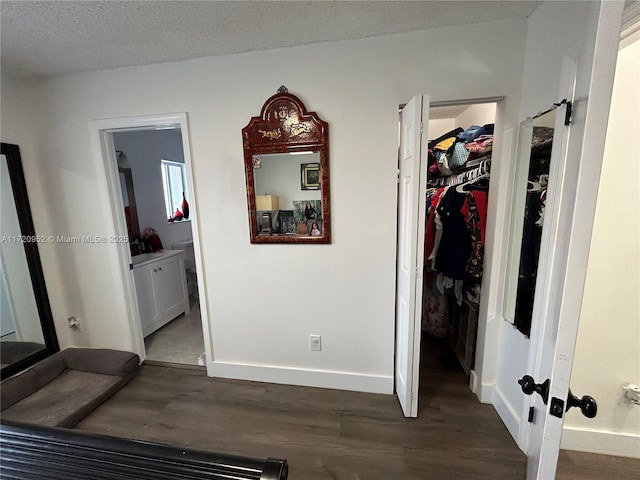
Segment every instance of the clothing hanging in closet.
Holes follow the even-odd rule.
[[[427,210],[425,236],[425,261],[423,299],[423,330],[428,334],[441,338],[447,336],[449,328],[449,300],[452,296],[460,306],[464,294],[475,303],[479,302],[480,281],[482,274],[487,211],[488,187],[475,183],[476,177],[488,177],[493,140],[493,123],[481,126],[473,125],[465,130],[458,128],[428,143],[429,165],[429,182],[433,187],[427,193]],[[462,188],[455,187],[464,184]]]
[[[448,300],[445,294],[453,294],[457,302],[461,304],[464,282],[471,283],[470,289],[475,287],[479,290],[478,279],[481,277],[484,251],[484,233],[486,228],[487,206],[487,191],[476,189],[460,193],[455,187],[442,187],[428,192],[428,213],[425,234],[425,285],[423,299],[423,328],[426,333],[440,338],[446,336],[449,322],[448,315]]]

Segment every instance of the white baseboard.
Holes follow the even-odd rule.
[[[520,435],[520,426],[521,418],[520,416],[509,403],[500,389],[494,386],[492,389],[493,391],[493,396],[492,403],[497,412],[514,440],[519,444],[518,440]]]
[[[478,383],[479,392],[475,392],[480,402],[484,404],[493,404],[494,390],[495,386],[491,384]]]
[[[640,458],[640,435],[636,434],[607,431],[565,426],[563,429],[561,444],[561,449],[586,452],[598,454],[619,456],[635,458]]]
[[[319,370],[274,366],[235,363],[229,362],[214,361],[209,363],[207,371],[210,376],[281,384],[315,387],[383,394],[393,394],[394,388],[394,376],[369,375],[347,372]]]
[[[480,383],[479,378],[474,370],[471,370],[470,373],[469,386],[472,392],[472,393],[476,394],[476,396],[480,397],[480,393],[479,390],[481,386]]]

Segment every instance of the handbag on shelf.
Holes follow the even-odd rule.
[[[469,156],[470,152],[467,150],[465,142],[461,141],[456,142],[450,159],[449,160],[449,168],[453,171],[462,168],[465,164]]]

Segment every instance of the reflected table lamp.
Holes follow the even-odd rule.
[[[271,211],[278,210],[279,206],[279,201],[278,196],[272,195],[256,195],[256,210],[262,211],[260,219],[260,234],[269,234],[273,232],[272,223],[272,216]]]

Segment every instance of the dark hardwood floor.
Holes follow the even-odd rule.
[[[421,377],[420,410],[418,419],[405,419],[395,396],[370,394],[252,382],[206,378],[204,371],[145,365],[140,375],[76,427],[86,431],[153,441],[199,449],[256,457],[277,457],[289,459],[291,480],[360,479],[452,480],[495,479],[525,479],[526,460],[491,406],[480,404],[467,387],[467,378],[462,372],[443,369],[438,361],[438,344],[432,344],[424,356]],[[581,480],[603,478],[575,468],[575,456],[565,459],[567,473],[557,478]],[[606,474],[609,479],[638,478],[634,476],[623,476],[626,465],[621,465],[620,476]]]

